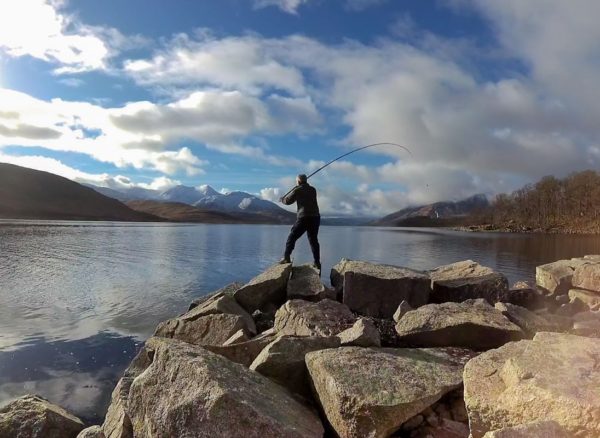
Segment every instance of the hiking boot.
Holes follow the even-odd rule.
[[[278,264],[287,264],[291,263],[291,260],[289,258],[285,257],[283,257],[283,258],[279,260]]]
[[[321,263],[319,262],[315,262],[311,265],[317,270],[318,270],[320,276],[321,274]]]

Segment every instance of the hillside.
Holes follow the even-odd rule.
[[[446,201],[406,208],[393,213],[371,223],[369,225],[384,226],[435,226],[456,225],[459,219],[489,206],[489,203],[485,195],[479,194],[459,201]]]
[[[178,222],[205,223],[261,223],[260,218],[237,216],[215,211],[203,209],[191,206],[187,204],[178,202],[164,202],[147,200],[126,201],[127,206],[134,210],[145,213],[154,215],[169,221]]]
[[[39,219],[78,220],[150,221],[160,219],[151,215],[133,210],[117,200],[103,195],[94,190],[62,177],[50,173],[30,169],[10,164],[0,163],[0,218]]]

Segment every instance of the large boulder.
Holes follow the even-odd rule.
[[[581,259],[573,259],[569,260],[562,260],[536,267],[536,284],[551,295],[555,296],[566,295],[569,290],[573,288],[573,274],[577,268],[591,263],[591,260]]]
[[[600,294],[600,262],[593,262],[589,259],[583,259],[589,262],[580,265],[576,267],[573,273],[572,282],[573,287],[576,288],[589,290]]]
[[[381,318],[391,318],[402,301],[406,301],[413,307],[418,307],[428,302],[430,289],[428,276],[423,273],[406,268],[394,266],[375,264],[367,262],[343,259],[331,270],[331,282],[338,293],[343,293],[343,302],[353,311],[363,315]]]
[[[243,286],[234,293],[235,300],[246,310],[251,314],[257,310],[261,310],[270,305],[280,305],[284,303],[286,299],[286,292],[287,284],[292,268],[292,264],[275,264]]]
[[[181,317],[165,321],[159,324],[154,335],[160,337],[178,339],[192,344],[201,345],[221,345],[225,342],[240,330],[248,330],[247,320],[241,316],[230,314],[209,314],[209,315],[197,317],[196,319],[185,319]]]
[[[62,408],[53,404],[38,395],[25,395],[0,408],[0,437],[5,438],[75,438],[84,428],[82,421]]]
[[[571,289],[568,293],[569,298],[571,302],[579,301],[584,304],[590,309],[600,309],[600,294],[586,290],[580,289]]]
[[[600,369],[600,340],[564,334],[541,332],[532,339],[507,344],[500,348],[483,353],[468,362],[464,371],[464,396],[473,438],[480,438],[490,431],[537,421],[541,419],[557,421],[572,436],[593,438],[600,436]]]
[[[460,303],[450,302],[439,304],[429,304],[408,312],[401,318],[396,327],[400,340],[416,346],[439,347],[449,346],[462,347],[480,350],[495,348],[511,341],[522,339],[524,335],[520,328],[505,317],[501,312],[490,305],[483,299],[469,300]]]
[[[92,426],[90,427],[85,429],[80,432],[77,436],[77,438],[105,438],[105,436],[102,430],[101,426]]]
[[[220,345],[204,345],[203,347],[208,350],[224,357],[233,362],[249,367],[262,350],[269,344],[275,340],[276,336],[273,334],[265,332],[249,340],[244,342]]]
[[[432,303],[457,302],[461,302],[469,299],[474,299],[483,298],[491,304],[501,301],[508,295],[508,281],[505,276],[488,267],[483,266],[478,263],[471,260],[466,260],[442,266],[430,271],[431,285],[432,290],[429,301]]]
[[[285,389],[263,376],[200,347],[172,339],[155,339],[152,361],[144,372],[136,377],[131,386],[127,405],[131,419],[134,436],[187,437],[208,437],[219,436],[253,438],[288,437],[323,437],[324,430],[318,416],[314,411],[295,400]]]
[[[200,305],[208,301],[217,299],[222,296],[226,295],[232,297],[237,290],[243,286],[243,283],[234,282],[216,291],[207,294],[196,299],[190,303],[188,310],[191,310]]]
[[[532,338],[537,332],[546,331],[558,332],[562,331],[560,323],[553,322],[547,319],[542,316],[530,311],[526,308],[508,303],[496,303],[494,307],[512,322],[521,328],[528,338]]]
[[[259,354],[249,368],[256,371],[293,392],[309,398],[311,391],[305,361],[305,355],[310,352],[330,348],[336,348],[340,346],[340,340],[336,337],[295,337],[285,336],[277,339],[271,343]]]
[[[504,428],[486,433],[483,438],[571,438],[571,435],[566,432],[559,424],[554,421],[549,421],[541,420],[539,421],[516,426]]]
[[[347,306],[338,302],[329,299],[325,299],[315,303],[302,300],[291,300],[284,304],[276,313],[274,328],[278,335],[305,336],[333,336],[352,326],[356,319]]]
[[[573,320],[573,326],[571,330],[572,335],[573,334],[582,336],[600,338],[600,311],[586,311],[574,315]]]
[[[254,321],[251,315],[242,308],[233,297],[232,294],[227,294],[221,291],[220,295],[214,297],[200,304],[178,318],[184,322],[193,321],[200,317],[215,314],[228,314],[240,316],[244,321],[246,326],[246,330],[251,333],[256,333],[256,329]]]
[[[335,293],[324,286],[321,280],[320,273],[316,268],[309,264],[297,266],[293,266],[287,285],[287,299],[302,299],[310,301],[318,301],[325,298],[330,298],[335,299]]]
[[[355,322],[353,326],[345,330],[338,334],[342,346],[376,347],[381,347],[381,339],[379,331],[373,322],[367,318],[361,317]]]
[[[306,354],[306,362],[316,396],[329,422],[335,431],[341,438],[352,437],[387,437],[400,428],[403,423],[434,403],[445,394],[461,386],[463,365],[472,356],[471,352],[455,349],[398,349],[344,347],[318,351]]]

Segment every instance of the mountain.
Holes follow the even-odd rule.
[[[459,201],[436,202],[436,203],[406,208],[393,213],[369,224],[379,226],[427,226],[446,225],[451,224],[452,220],[458,218],[463,217],[471,213],[489,206],[489,202],[486,196],[482,194],[478,194]]]
[[[115,199],[103,195],[94,190],[62,177],[46,172],[39,171],[10,164],[0,163],[0,218],[39,219],[80,220],[150,221],[160,219],[149,214],[135,211]]]
[[[133,200],[149,200],[156,199],[160,196],[160,192],[155,190],[140,188],[142,187],[134,187],[115,189],[97,186],[92,184],[82,184],[104,195],[118,200],[122,202]]]
[[[192,205],[207,196],[214,196],[220,194],[211,187],[207,185],[203,186],[200,188],[190,187],[182,185],[179,185],[165,191],[159,195],[160,199],[165,201],[178,202]]]

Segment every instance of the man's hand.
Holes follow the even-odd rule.
[[[282,198],[279,198],[279,202],[282,203],[286,203],[284,201],[284,197],[280,197]]]

